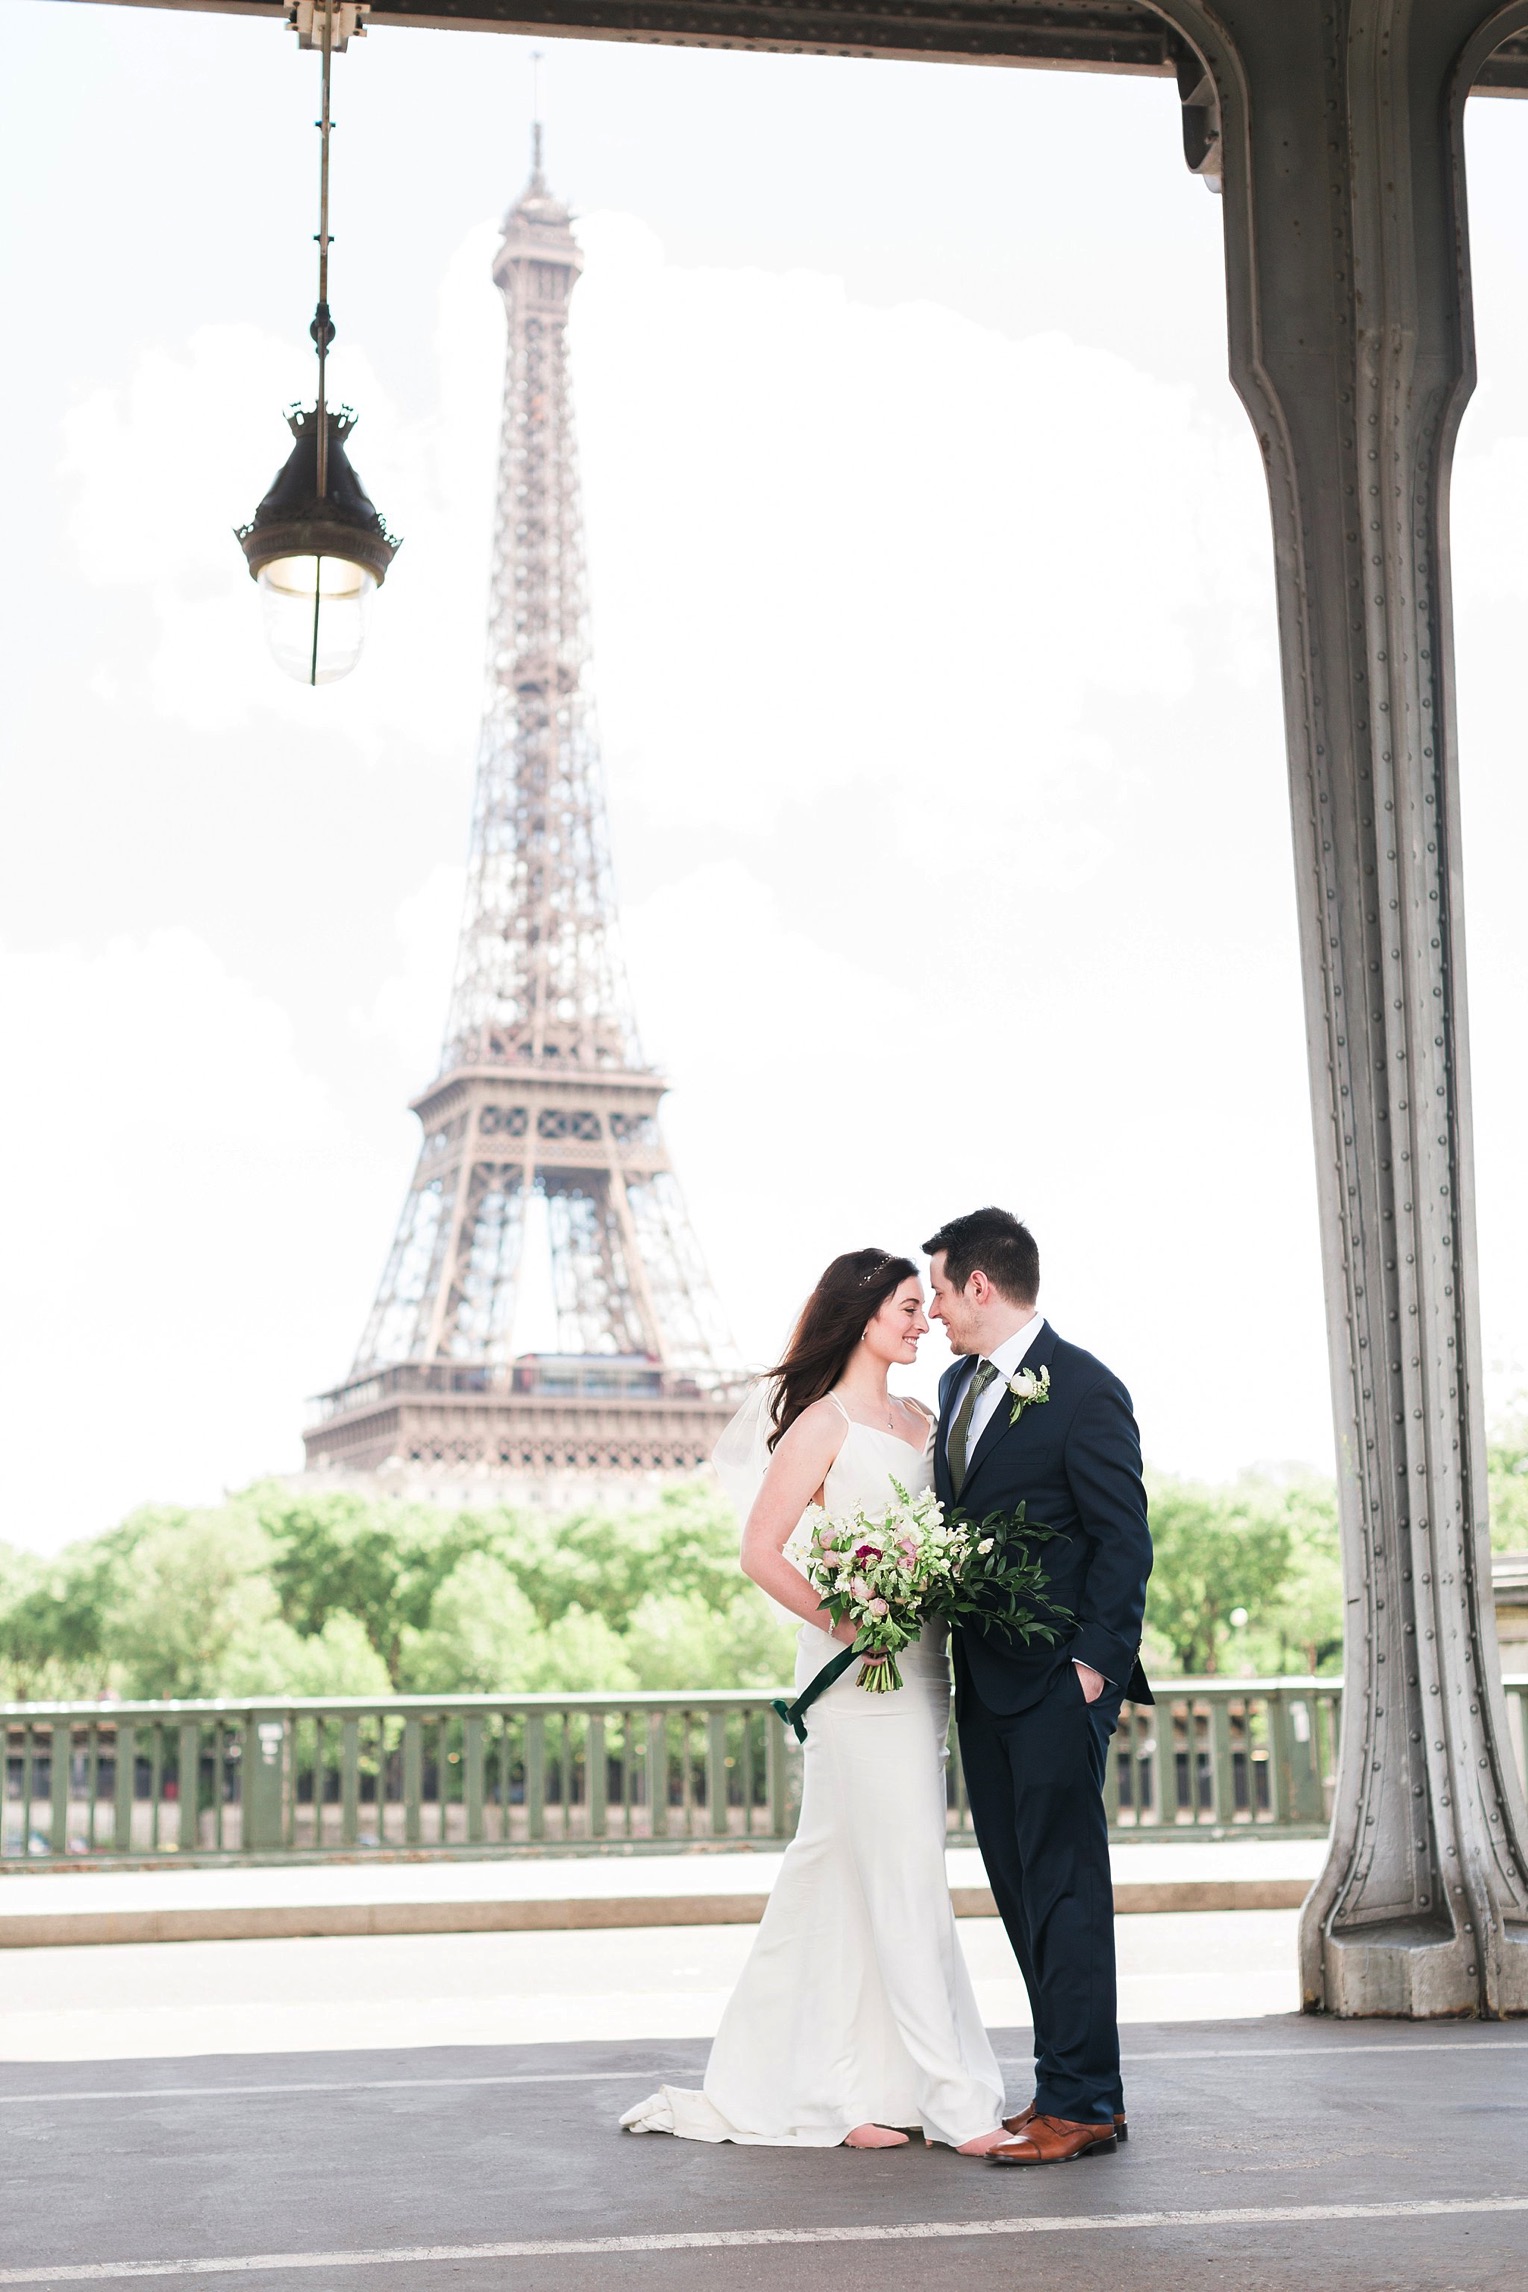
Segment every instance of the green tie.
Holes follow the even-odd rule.
[[[948,1446],[948,1458],[954,1495],[959,1496],[966,1475],[968,1442],[976,1402],[979,1396],[999,1373],[994,1363],[981,1359],[968,1386],[951,1430]]]

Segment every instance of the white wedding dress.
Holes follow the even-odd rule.
[[[802,1809],[745,1968],[721,2021],[700,2092],[665,2086],[620,2119],[628,2130],[761,2145],[833,2146],[858,2125],[922,2128],[928,2137],[954,2146],[997,2128],[1004,2085],[980,2017],[956,1933],[945,1866],[947,1738],[950,1692],[945,1630],[941,1625],[898,1657],[901,1691],[875,1695],[859,1688],[853,1665],[807,1712]],[[912,1494],[932,1484],[932,1460],[895,1435],[852,1421],[823,1491],[829,1514],[888,1503],[893,1477]],[[802,1625],[795,1667],[798,1692],[839,1650],[839,1643],[812,1624]]]

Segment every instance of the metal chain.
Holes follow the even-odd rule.
[[[319,261],[318,302],[310,331],[316,344],[318,360],[317,443],[316,491],[320,500],[327,498],[328,452],[326,385],[326,358],[335,330],[329,313],[328,294],[329,213],[333,0],[324,0],[321,51],[321,119],[316,123],[321,134]]]

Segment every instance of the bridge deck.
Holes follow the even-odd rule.
[[[751,2291],[939,2292],[1043,2282],[1061,2292],[1106,2280],[1134,2292],[1309,2292],[1310,2287],[1437,2292],[1521,2284],[1528,2250],[1528,2030],[1522,2025],[1333,2024],[1277,2015],[1247,2022],[1139,2025],[1126,2033],[1132,2137],[1127,2148],[1078,2170],[1008,2173],[919,2146],[889,2154],[718,2149],[617,2133],[616,2113],[660,2078],[696,2079],[705,2045],[677,2040],[10,2065],[0,2107],[10,2165],[1,2285],[235,2275],[244,2292],[292,2292],[305,2284],[422,2292],[709,2292],[721,2281]],[[1027,2031],[1005,2031],[997,2044],[1018,2099],[1027,2093]]]

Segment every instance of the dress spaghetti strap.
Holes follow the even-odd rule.
[[[832,1402],[844,1419],[847,1425],[854,1422],[846,1408],[835,1391],[830,1390],[825,1397]]]

